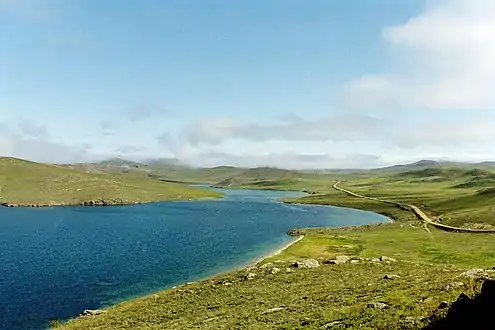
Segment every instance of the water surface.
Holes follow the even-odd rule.
[[[226,198],[216,201],[190,202],[168,202],[139,205],[107,207],[59,207],[35,209],[25,208],[0,208],[0,329],[33,329],[45,327],[49,319],[64,319],[75,316],[85,309],[94,309],[181,283],[195,280],[244,265],[288,243],[293,239],[285,234],[290,228],[303,227],[354,225],[387,221],[383,216],[372,213],[342,208],[316,206],[288,205],[277,202],[279,198],[297,196],[297,193],[287,192],[236,190],[224,190]]]

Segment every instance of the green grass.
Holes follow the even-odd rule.
[[[332,189],[334,174],[302,173],[299,181],[292,178],[271,178],[272,184],[258,184],[264,180],[247,183],[245,187],[267,186],[273,189],[312,190],[319,193],[288,201],[298,203],[344,206],[381,213],[395,219],[395,223],[342,228],[295,229],[291,232],[305,235],[304,239],[288,248],[281,254],[264,260],[261,264],[272,263],[266,268],[259,265],[249,270],[236,271],[196,283],[185,285],[111,307],[101,316],[74,319],[63,325],[62,329],[163,329],[228,329],[235,328],[258,329],[338,329],[351,328],[374,329],[420,329],[428,323],[427,318],[433,314],[443,314],[437,308],[441,301],[454,301],[461,292],[473,295],[479,290],[482,280],[458,277],[464,270],[472,268],[492,268],[495,263],[495,235],[489,234],[453,233],[425,227],[410,211],[388,204],[357,198]],[[494,189],[474,187],[458,188],[464,182],[491,179],[490,171],[473,170],[459,165],[454,169],[432,170],[425,168],[409,173],[374,171],[363,173],[347,173],[341,186],[361,194],[419,206],[432,218],[441,217],[446,223],[462,226],[495,225],[493,204],[495,197]],[[312,257],[323,263],[320,268],[285,271],[293,261]],[[338,255],[348,255],[363,259],[358,264],[328,265],[322,262]],[[373,262],[368,260],[383,255],[397,259],[393,263]],[[388,307],[382,310],[368,307],[375,302],[387,303]],[[385,274],[401,275],[397,280],[383,280]],[[248,271],[258,274],[251,281],[243,277]],[[449,283],[461,281],[463,286],[448,288]],[[276,274],[269,273],[274,266],[282,270]],[[268,313],[273,307],[281,310]]]
[[[142,175],[134,174],[85,173],[58,166],[41,164],[12,158],[0,158],[0,202],[25,205],[29,204],[58,205],[77,204],[84,201],[102,200],[109,201],[121,200],[127,203],[137,203],[168,200],[180,200],[210,198],[220,197],[218,193],[193,187],[177,184],[161,182]]]
[[[105,313],[95,317],[83,317],[69,321],[61,329],[130,329],[134,328],[147,329],[227,329],[236,328],[259,329],[317,329],[330,323],[339,321],[335,329],[354,328],[381,329],[420,328],[427,324],[425,318],[433,314],[441,301],[453,301],[462,291],[473,295],[479,288],[481,281],[457,277],[467,267],[491,267],[495,261],[495,243],[493,236],[485,235],[454,234],[433,230],[431,234],[422,229],[399,224],[355,228],[302,230],[306,237],[279,255],[266,260],[251,270],[241,270],[196,283],[185,285],[111,307]],[[365,258],[385,255],[400,260],[392,263],[379,263],[363,260],[357,264],[327,265],[321,262],[337,255],[347,255]],[[291,266],[291,260],[300,260],[309,257],[319,259],[323,266],[313,269],[294,269],[288,273],[284,270]],[[385,302],[389,307],[382,310],[368,307],[373,302]],[[456,288],[447,288],[448,283],[463,281],[464,286]],[[385,274],[395,274],[402,277],[394,280],[383,280]],[[257,273],[253,280],[246,280],[243,276],[249,272]],[[276,274],[269,273],[274,266],[282,270]],[[271,308],[283,308],[275,312],[267,313]],[[259,266],[272,262],[267,268]]]

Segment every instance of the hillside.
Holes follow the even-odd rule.
[[[181,200],[219,197],[217,193],[188,186],[171,183],[162,182],[137,174],[126,174],[90,173],[78,171],[61,166],[41,164],[13,158],[0,158],[0,202],[9,204],[30,205],[72,205],[87,202],[115,204],[140,203],[144,202],[168,200]]]
[[[217,183],[215,186],[222,187],[239,187],[262,188],[269,188],[275,186],[279,187],[284,186],[289,186],[294,184],[301,180],[304,174],[294,171],[267,167],[251,168]]]
[[[430,234],[421,227],[415,228],[398,224],[378,226],[368,226],[353,228],[296,230],[305,238],[281,254],[250,268],[233,272],[195,283],[190,283],[116,305],[95,316],[83,316],[58,326],[62,329],[299,329],[422,329],[430,323],[432,314],[445,315],[450,304],[462,293],[473,295],[481,285],[481,277],[462,275],[472,267],[488,269],[492,267],[495,257],[493,236],[461,234],[456,235],[432,229]],[[481,274],[494,274],[489,269]],[[342,260],[336,264],[330,260]]]
[[[229,166],[221,166],[209,168],[196,168],[185,165],[177,161],[164,159],[152,159],[142,163],[116,158],[99,162],[91,163],[65,164],[60,166],[89,173],[120,173],[143,174],[153,178],[171,182],[197,183],[200,184],[213,184],[226,179],[245,170],[245,169]]]

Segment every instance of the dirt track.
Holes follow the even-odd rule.
[[[332,187],[337,190],[358,198],[362,198],[379,202],[384,203],[391,204],[406,210],[413,212],[416,216],[422,220],[427,224],[446,231],[458,232],[479,233],[495,233],[495,229],[491,230],[486,230],[474,229],[455,227],[439,223],[432,220],[418,207],[414,205],[410,204],[404,204],[392,201],[361,195],[340,187],[338,185],[343,181],[337,181]]]

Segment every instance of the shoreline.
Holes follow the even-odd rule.
[[[148,204],[166,202],[174,202],[195,201],[199,201],[220,200],[225,196],[220,196],[218,197],[211,197],[191,198],[171,199],[151,201],[122,201],[111,201],[99,200],[85,201],[70,203],[55,203],[51,204],[37,203],[18,203],[0,202],[0,208],[38,208],[61,207],[107,207],[126,206]]]
[[[301,241],[306,236],[302,235],[299,235],[295,236],[287,234],[288,236],[297,237],[297,238],[280,248],[265,255],[258,259],[254,262],[245,267],[241,268],[242,269],[246,269],[254,266],[260,263],[269,258],[275,257],[276,256],[280,254],[289,248],[293,245]]]

